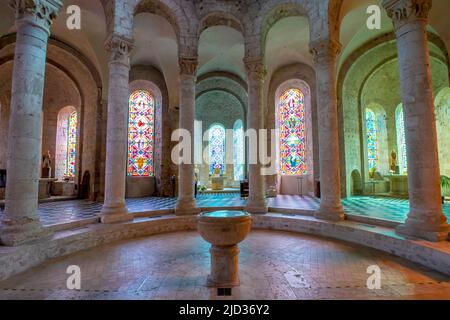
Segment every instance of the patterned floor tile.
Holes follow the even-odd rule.
[[[352,197],[341,201],[347,214],[370,217],[398,222],[404,222],[409,211],[409,201],[402,199],[370,197]],[[44,225],[50,225],[61,224],[89,218],[97,217],[101,210],[102,204],[98,202],[94,202],[83,200],[72,200],[70,201],[62,201],[40,204],[38,210],[41,220]],[[317,210],[320,205],[320,199],[309,197],[281,195],[276,198],[272,198],[268,199],[268,206],[275,208],[282,208],[306,210]],[[233,193],[222,193],[218,194],[200,194],[197,198],[197,205],[200,207],[246,207],[247,200],[240,198],[239,194]],[[149,198],[127,199],[126,201],[129,211],[134,213],[151,211],[165,209],[174,209],[176,205],[176,198],[170,198],[148,197]],[[450,203],[444,204],[444,212],[450,222]]]

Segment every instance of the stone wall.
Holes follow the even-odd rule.
[[[439,157],[441,174],[450,177],[450,88],[446,87],[441,90],[437,94],[435,101],[436,119],[438,139]]]

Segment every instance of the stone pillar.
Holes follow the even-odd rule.
[[[41,128],[43,95],[45,78],[46,52],[51,25],[63,3],[57,0],[42,0],[28,1],[12,0],[9,4],[15,12],[17,33],[13,74],[12,81],[12,93],[9,131],[8,135],[7,178],[5,205],[5,211],[0,226],[0,240],[3,245],[16,246],[51,235],[42,226],[37,215],[39,170],[41,156]]]
[[[246,210],[251,213],[265,213],[268,211],[266,199],[265,178],[261,173],[262,166],[259,157],[259,130],[264,128],[263,113],[264,115],[263,104],[263,87],[266,74],[266,70],[261,58],[245,58],[244,61],[246,69],[248,81],[248,101],[247,124],[247,131],[255,130],[258,137],[258,143],[255,141],[249,141],[249,152],[253,152],[253,150],[257,150],[257,154],[249,154],[249,171],[248,175],[249,185],[249,196]],[[262,142],[266,144],[267,141]]]
[[[449,231],[447,221],[442,211],[439,161],[431,75],[427,35],[428,15],[432,4],[432,0],[384,0],[383,4],[389,17],[393,20],[397,41],[403,106],[404,110],[408,166],[408,178],[410,201],[410,212],[405,223],[396,230],[400,233],[433,241],[447,240]]]
[[[179,124],[179,129],[187,130],[190,134],[191,140],[191,151],[190,164],[183,163],[179,165],[178,194],[178,200],[176,206],[176,215],[189,215],[196,214],[200,212],[196,205],[196,201],[194,195],[194,130],[195,108],[195,97],[196,75],[198,63],[197,57],[181,57],[179,61],[180,69],[180,93]]]
[[[105,47],[109,55],[109,85],[107,115],[106,159],[105,178],[105,190],[104,203],[101,212],[101,219],[102,223],[112,223],[132,220],[133,216],[128,213],[125,202],[125,187],[127,163],[128,131],[129,87],[129,51],[131,51],[131,41],[122,37],[112,34],[106,42]]]
[[[321,193],[321,198],[320,209],[315,213],[316,218],[334,221],[340,221],[345,218],[343,208],[341,202],[340,188],[339,157],[338,122],[337,105],[336,76],[336,60],[341,47],[339,43],[326,39],[311,42],[310,48],[313,55],[317,81],[317,95],[319,138],[320,187]]]

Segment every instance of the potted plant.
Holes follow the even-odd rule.
[[[203,193],[204,192],[207,190],[207,186],[205,185],[200,185],[199,188],[199,192]]]
[[[445,197],[446,191],[450,191],[450,178],[446,176],[442,175],[444,176],[441,176],[441,180],[442,198],[442,203],[443,205],[445,201]]]

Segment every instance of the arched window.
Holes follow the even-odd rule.
[[[366,135],[367,143],[367,147],[368,167],[369,171],[374,168],[378,169],[379,150],[378,143],[377,122],[377,118],[375,112],[370,109],[366,109],[366,127],[367,137]]]
[[[76,172],[76,155],[77,133],[77,111],[73,111],[69,116],[67,123],[67,151],[66,170],[65,174],[70,177],[74,177]]]
[[[210,174],[214,174],[216,169],[219,169],[220,174],[225,174],[225,128],[220,125],[213,125],[209,130],[209,161],[210,171],[209,169]]]
[[[403,107],[401,103],[397,108],[396,113],[396,129],[397,137],[398,155],[398,159],[400,170],[400,174],[407,174],[407,161],[406,142],[405,131],[404,116]]]
[[[149,92],[142,90],[137,90],[131,94],[129,101],[129,116],[128,139],[128,166],[127,168],[128,176],[142,177],[151,176],[154,174],[153,158],[154,142],[154,116],[155,102],[153,97]]]
[[[58,111],[57,121],[55,155],[55,178],[59,178],[61,179],[65,177],[74,178],[76,174],[77,148],[78,130],[78,114],[74,106],[67,106]]]
[[[241,119],[240,119],[235,122],[233,129],[233,146],[234,150],[233,152],[234,174],[234,180],[239,181],[244,180],[244,165],[245,161],[244,154],[244,138],[243,123]]]
[[[304,95],[300,89],[288,89],[281,95],[279,104],[278,113],[279,143],[279,169],[281,174],[291,176],[307,174],[306,156],[305,121],[305,112]]]

